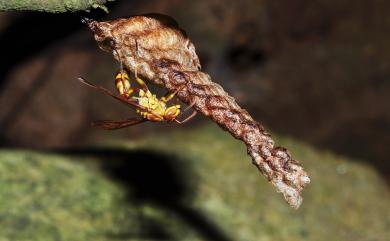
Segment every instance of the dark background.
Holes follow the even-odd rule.
[[[110,4],[110,15],[96,9],[86,16],[101,20],[152,12],[164,13],[174,17],[194,42],[204,70],[257,119],[273,132],[293,137],[322,149],[330,150],[372,164],[389,180],[390,130],[390,18],[388,13],[390,2],[383,0],[345,0],[341,1],[313,0],[276,1],[268,0],[223,1],[211,0],[192,1],[166,0],[146,1],[120,1]],[[120,68],[111,56],[99,50],[89,30],[80,23],[80,17],[76,14],[25,13],[0,13],[0,44],[1,48],[0,69],[0,142],[3,147],[57,148],[85,146],[110,138],[139,138],[147,134],[165,133],[178,128],[191,128],[210,121],[203,117],[198,117],[184,126],[163,126],[149,123],[140,128],[131,128],[109,133],[90,127],[89,122],[98,119],[120,119],[133,114],[131,110],[82,86],[75,78],[83,76],[94,82],[113,88],[113,74]]]

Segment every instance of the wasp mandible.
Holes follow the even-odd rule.
[[[173,93],[167,93],[164,97],[159,98],[151,92],[145,82],[137,76],[137,71],[135,71],[135,79],[141,88],[136,87],[132,87],[128,73],[122,68],[115,76],[115,86],[120,95],[118,95],[113,93],[107,89],[101,86],[97,86],[80,77],[78,79],[84,84],[116,99],[130,106],[135,109],[137,114],[141,115],[141,118],[133,118],[115,121],[113,120],[106,120],[96,121],[91,124],[109,130],[118,129],[142,123],[146,121],[159,122],[175,122],[179,124],[182,124],[193,118],[198,113],[194,110],[188,117],[181,121],[176,118],[187,110],[193,106],[189,105],[182,113],[181,109],[181,105],[177,104],[171,106],[167,106],[167,103],[172,100],[180,89],[179,89]]]

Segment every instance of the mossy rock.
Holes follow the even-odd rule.
[[[371,167],[325,152],[318,152],[305,145],[287,138],[275,137],[276,143],[288,147],[294,157],[300,161],[311,176],[312,182],[303,192],[304,202],[300,209],[296,211],[289,207],[252,165],[243,144],[215,126],[208,126],[196,129],[152,136],[136,141],[114,141],[86,149],[51,152],[41,152],[18,150],[0,150],[0,241],[12,240],[185,240],[383,240],[390,238],[390,195],[385,183]]]

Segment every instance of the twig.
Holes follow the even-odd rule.
[[[44,1],[40,0],[0,0],[0,11],[34,11],[55,13],[72,12],[84,10],[88,10],[92,8],[100,8],[107,12],[107,8],[103,5],[110,1],[115,1],[113,0],[48,0]]]
[[[221,86],[211,81],[210,76],[200,71],[200,64],[193,45],[182,30],[178,28],[177,23],[169,17],[160,15],[146,15],[104,22],[90,20],[86,22],[94,33],[100,48],[109,52],[129,70],[134,72],[136,68],[138,73],[156,84],[162,85],[171,92],[178,91],[177,97],[182,101],[192,106],[199,112],[209,117],[221,127],[229,132],[236,138],[243,141],[247,145],[248,154],[252,157],[253,163],[268,180],[276,187],[277,191],[282,193],[287,202],[294,208],[298,208],[302,201],[300,193],[304,186],[310,182],[309,177],[297,161],[293,160],[285,148],[274,147],[274,143],[270,136],[264,129],[262,125],[257,122],[243,109],[236,103],[235,99],[227,94]]]

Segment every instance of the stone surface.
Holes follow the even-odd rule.
[[[303,193],[305,201],[298,211],[292,210],[252,167],[244,145],[216,126],[210,125],[189,131],[180,131],[149,136],[139,141],[118,140],[101,143],[94,148],[49,153],[20,150],[0,150],[0,163],[0,240],[175,240],[367,240],[385,240],[390,234],[390,195],[385,183],[372,168],[326,152],[318,152],[305,145],[287,138],[275,136],[277,141],[290,149],[292,154],[298,157],[307,168],[314,181]]]

